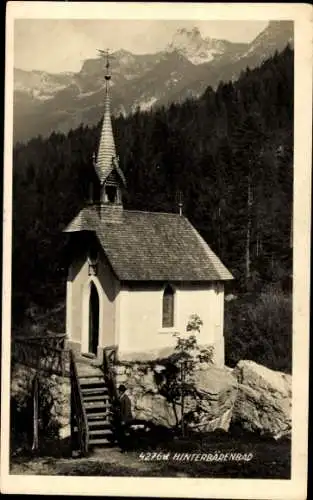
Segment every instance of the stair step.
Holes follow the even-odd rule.
[[[82,391],[84,391],[90,389],[94,389],[99,391],[103,390],[104,392],[107,391],[107,387],[102,383],[101,382],[97,382],[81,383],[80,381],[80,386]]]
[[[89,431],[89,435],[92,436],[101,436],[110,435],[110,437],[113,433],[112,428],[106,427],[108,428],[102,429],[90,429]],[[74,432],[78,432],[78,428],[76,427],[74,427]]]
[[[91,428],[98,427],[102,427],[106,428],[111,427],[111,423],[109,420],[105,419],[99,420],[101,419],[95,419],[93,420],[88,420],[88,427]]]
[[[109,412],[103,412],[104,411],[100,412],[90,413],[87,414],[88,426],[91,420],[94,421],[97,419],[102,419],[102,421],[104,420],[108,423],[110,423],[110,421],[107,417],[109,416]]]
[[[92,434],[110,434],[113,432],[112,429],[112,424],[106,421],[102,424],[100,425],[93,421],[89,422],[88,423],[89,433]],[[76,434],[78,431],[78,427],[74,426],[73,430]],[[101,428],[96,428],[99,426]]]
[[[93,379],[95,379],[95,380],[103,383],[104,385],[103,375],[99,374],[99,375],[94,373],[92,374],[86,375],[78,375],[79,381],[81,384],[88,383]]]
[[[110,435],[112,434],[112,430],[110,429],[93,429],[89,430],[89,436],[101,436]]]
[[[104,395],[108,395],[108,390],[106,386],[104,385],[100,387],[93,387],[89,388],[88,385],[86,388],[85,386],[81,387],[81,388],[83,395],[86,395],[97,394],[100,392],[106,394]]]
[[[87,352],[81,352],[80,357],[77,359],[82,359],[86,358],[90,360],[90,359],[94,360],[96,359],[96,355],[95,353]]]
[[[111,407],[111,403],[110,405],[109,401],[100,400],[97,400],[93,401],[86,401],[84,404],[84,405],[87,410],[90,409],[101,408],[106,409],[110,409]]]
[[[95,439],[89,439],[89,445],[98,445],[103,444],[107,445],[111,444],[109,440],[104,438],[97,438]]]
[[[102,388],[107,389],[107,387],[104,382],[101,378],[97,379],[94,377],[88,379],[82,378],[84,379],[79,379],[79,382],[82,389],[84,388],[88,389],[88,388],[92,389],[93,388]]]
[[[85,396],[83,393],[83,398],[85,403],[98,402],[98,401],[105,402],[109,402],[109,398],[108,395],[103,394],[97,395],[91,395]]]
[[[102,409],[96,409],[96,411],[94,412],[86,411],[87,420],[94,420],[92,417],[95,415],[101,416],[102,419],[110,421],[112,417],[110,412],[105,412],[100,410]]]

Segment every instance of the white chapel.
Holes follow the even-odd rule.
[[[127,188],[125,178],[119,164],[112,127],[110,107],[110,80],[109,65],[107,64],[103,121],[97,155],[94,160],[94,177],[91,184],[90,201],[64,229],[70,236],[72,252],[67,281],[66,314],[66,331],[71,347],[81,353],[100,358],[103,348],[116,346],[119,360],[152,360],[168,355],[175,344],[175,333],[184,334],[189,319],[192,314],[198,315],[203,324],[198,335],[198,345],[214,346],[214,362],[221,367],[224,363],[224,341],[223,328],[224,306],[224,283],[233,277],[185,216],[178,213],[164,213],[127,210],[123,208],[122,191]]]

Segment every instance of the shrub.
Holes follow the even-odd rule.
[[[292,296],[276,290],[271,290],[256,296],[246,295],[236,300],[225,304],[225,356],[227,365],[233,366],[241,359],[249,359],[275,370],[291,373],[292,359]]]
[[[184,402],[187,397],[194,399],[196,394],[194,378],[194,374],[196,367],[199,363],[211,363],[213,356],[213,349],[210,347],[200,347],[197,342],[195,332],[199,332],[203,323],[197,314],[192,314],[186,326],[186,333],[181,335],[175,334],[177,341],[173,354],[164,362],[165,370],[158,376],[156,376],[156,381],[159,387],[159,391],[172,405],[176,420],[176,425],[181,425],[183,435],[184,433],[184,424],[183,419],[187,424],[188,416],[184,411]]]

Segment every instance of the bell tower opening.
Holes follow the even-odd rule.
[[[107,198],[109,203],[115,203],[117,200],[117,187],[115,186],[106,186],[105,189]]]

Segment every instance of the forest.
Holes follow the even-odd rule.
[[[272,287],[285,293],[292,277],[293,126],[294,52],[288,45],[285,50],[264,61],[261,66],[253,70],[246,69],[236,82],[220,82],[216,89],[208,87],[201,97],[144,112],[139,110],[125,117],[121,115],[113,119],[113,127],[120,164],[128,181],[123,197],[125,209],[177,212],[179,198],[183,199],[183,212],[190,220],[236,278],[229,286],[228,294],[260,294]],[[12,310],[13,328],[17,328],[24,320],[26,312],[34,305],[45,310],[52,310],[64,301],[67,266],[66,237],[62,230],[86,202],[88,195],[86,180],[99,139],[100,123],[94,127],[82,126],[66,134],[54,132],[47,139],[39,136],[25,144],[17,142],[13,151],[13,205]]]

